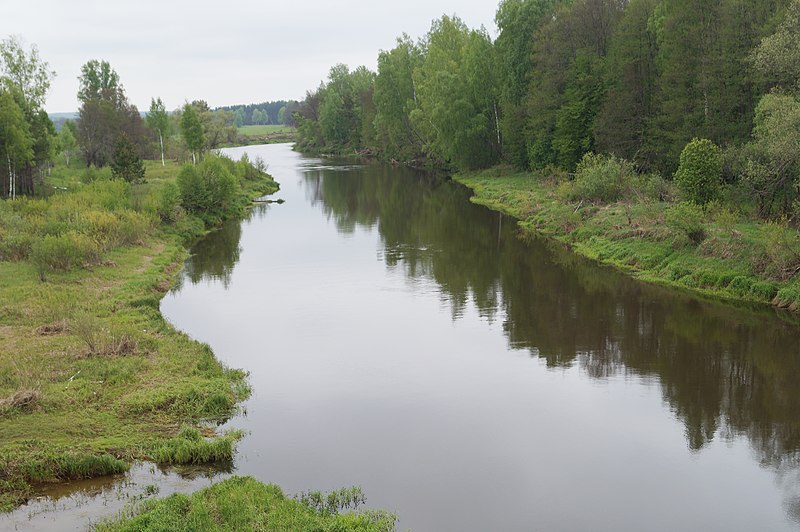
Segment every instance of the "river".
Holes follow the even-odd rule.
[[[229,155],[261,156],[280,185],[283,204],[259,205],[244,222],[229,223],[194,246],[180,284],[162,300],[162,312],[178,328],[209,344],[223,363],[249,371],[253,393],[240,414],[223,427],[247,430],[231,471],[281,485],[287,493],[359,485],[366,493],[368,506],[397,512],[400,530],[551,531],[796,530],[800,521],[800,328],[773,311],[739,308],[644,284],[587,261],[547,241],[520,238],[514,220],[470,203],[468,190],[452,182],[404,168],[307,158],[282,145],[226,149]],[[196,488],[222,475],[183,476],[138,468],[126,481],[136,489],[147,484],[163,485],[162,494]],[[90,517],[74,518],[76,524],[96,517],[96,498],[77,507]]]

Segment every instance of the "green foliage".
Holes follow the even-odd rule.
[[[800,185],[800,151],[797,147],[800,143],[800,102],[794,97],[775,93],[766,95],[760,101],[755,112],[755,124],[751,140],[743,149],[744,168],[742,170],[744,183],[749,189],[758,206],[761,217],[770,217],[777,213],[785,215],[790,214],[798,197],[798,185]]]
[[[186,165],[181,169],[177,179],[177,185],[180,191],[182,205],[189,212],[200,216],[208,221],[219,220],[230,214],[230,210],[233,206],[233,201],[238,185],[236,177],[232,174],[230,168],[224,163],[222,158],[215,156],[209,156],[196,166]]]
[[[632,164],[612,156],[597,155],[588,153],[581,159],[576,170],[574,188],[571,195],[575,198],[608,203],[617,201],[628,195],[636,177],[635,170]]]
[[[179,187],[173,183],[167,183],[162,187],[158,198],[157,213],[161,220],[168,223],[176,221],[180,215],[181,211],[181,195]]]
[[[135,148],[126,135],[123,134],[118,137],[113,154],[111,164],[111,170],[113,178],[122,179],[131,183],[142,183],[145,179],[145,167]]]
[[[405,161],[417,158],[422,154],[422,146],[409,118],[411,113],[416,106],[416,94],[413,77],[414,71],[422,64],[423,58],[422,49],[407,36],[397,39],[396,45],[392,50],[380,52],[378,59],[378,71],[375,80],[373,99],[376,110],[375,122],[376,136],[376,143],[386,158]]]
[[[162,167],[165,163],[164,158],[164,140],[169,134],[170,121],[164,104],[160,97],[157,99],[151,99],[150,108],[145,120],[148,126],[157,132],[161,151]]]
[[[322,91],[319,109],[319,125],[325,144],[334,147],[360,147],[370,140],[364,137],[365,114],[369,111],[366,104],[371,98],[371,93],[375,75],[364,67],[360,67],[351,72],[346,65],[340,64],[331,68],[328,77],[329,81]]]
[[[491,40],[484,30],[469,30],[459,18],[444,16],[434,22],[427,36],[427,53],[423,63],[413,74],[419,104],[410,112],[410,119],[425,141],[424,149],[432,158],[451,163],[463,169],[488,167],[499,159],[499,125],[497,111],[498,96],[496,87]]]
[[[800,0],[792,0],[777,30],[771,35],[763,39],[753,51],[750,58],[756,68],[761,74],[784,88],[795,92],[800,91]]]
[[[652,23],[658,0],[632,0],[627,6],[612,38],[605,64],[605,83],[608,89],[604,97],[593,128],[595,147],[599,150],[632,160],[644,162],[641,150],[649,122],[654,116],[654,97],[657,72],[656,56],[657,50],[655,29]]]
[[[60,129],[58,136],[58,151],[63,154],[67,167],[70,163],[70,159],[74,156],[78,146],[72,128],[65,125]]]
[[[96,262],[99,257],[99,251],[96,244],[87,236],[73,230],[57,236],[47,234],[40,240],[34,243],[31,248],[31,260],[36,267],[41,279],[44,280],[47,271],[65,271],[89,263]]]
[[[157,443],[148,454],[157,462],[163,464],[198,464],[229,461],[233,459],[236,443],[242,436],[241,432],[234,431],[222,436],[211,438],[204,438],[198,429],[184,426],[176,437]]]
[[[79,78],[79,84],[78,99],[83,103],[95,100],[107,101],[116,106],[120,105],[125,98],[123,90],[118,73],[111,67],[108,61],[102,60],[90,60],[81,67],[81,74]]]
[[[685,146],[681,154],[679,167],[675,175],[675,181],[687,199],[700,205],[704,205],[718,196],[722,180],[723,161],[721,149],[709,140],[695,138]]]
[[[530,81],[530,73],[535,70],[533,47],[537,30],[553,15],[560,0],[502,0],[498,6],[495,19],[500,32],[495,42],[499,72],[501,126],[503,155],[510,163],[519,168],[526,168],[528,164],[525,130],[529,119],[526,103]]]
[[[706,238],[705,221],[705,214],[701,206],[691,202],[684,202],[673,205],[666,209],[665,214],[665,224],[671,229],[686,237],[694,244],[699,244]]]
[[[603,90],[601,63],[594,54],[582,50],[575,57],[563,96],[563,103],[556,113],[552,144],[556,161],[561,167],[571,170],[577,165],[583,155],[593,148],[592,124],[598,111]]]
[[[26,120],[22,108],[18,105],[11,92],[7,90],[0,89],[0,155],[4,164],[10,171],[12,175],[32,162],[34,157],[33,144],[34,140],[30,131],[30,125]]]
[[[180,123],[182,137],[187,147],[192,152],[193,162],[196,162],[197,155],[202,151],[205,143],[205,135],[201,121],[198,112],[193,105],[187,103],[183,108]]]
[[[770,278],[775,280],[784,281],[794,276],[800,269],[800,237],[796,230],[792,229],[784,222],[768,222],[762,227],[764,246],[764,260],[759,265]]]

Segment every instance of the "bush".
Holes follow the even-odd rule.
[[[145,167],[135,148],[126,135],[123,134],[118,137],[113,154],[111,165],[112,176],[117,179],[122,179],[131,183],[142,183],[145,179]]]
[[[718,196],[722,180],[723,164],[722,151],[711,140],[695,138],[687,144],[680,156],[679,167],[675,175],[675,181],[685,196],[687,200],[700,205],[704,205]]]
[[[99,256],[96,245],[87,235],[71,231],[59,236],[47,235],[33,244],[31,251],[31,260],[36,267],[40,277],[44,281],[46,271],[66,271],[87,262],[94,262],[98,260]]]
[[[0,228],[0,261],[19,261],[27,259],[29,256],[35,239],[29,234],[22,232],[12,234],[4,233]]]
[[[610,156],[587,153],[580,162],[576,170],[574,188],[572,193],[573,199],[582,199],[607,203],[618,201],[630,191],[636,173],[634,167],[630,162]]]
[[[671,229],[685,236],[694,244],[699,244],[704,240],[706,235],[704,225],[704,213],[701,207],[694,203],[688,202],[684,202],[669,207],[665,212],[665,224]]]
[[[159,195],[156,210],[159,217],[163,222],[174,222],[180,214],[181,204],[181,192],[177,185],[170,183],[166,183],[162,188]]]
[[[800,234],[795,230],[789,227],[786,222],[768,222],[763,225],[762,232],[765,248],[764,273],[778,280],[786,280],[794,275],[800,268]]]
[[[215,156],[209,156],[196,166],[186,164],[179,174],[177,180],[183,206],[188,211],[200,215],[208,221],[224,218],[227,214],[233,203],[238,183],[236,178],[229,169],[230,160],[227,164],[222,158]]]
[[[153,230],[154,223],[152,219],[144,214],[132,211],[125,210],[116,214],[119,221],[117,240],[117,245],[140,245],[144,242],[145,238]]]
[[[634,182],[634,191],[641,200],[662,201],[671,201],[674,197],[673,185],[658,174],[645,174],[638,177]]]

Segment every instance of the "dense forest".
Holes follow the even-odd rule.
[[[678,168],[682,151],[692,139],[707,139],[713,153],[720,152],[725,181],[742,181],[764,215],[788,214],[797,196],[797,180],[800,176],[800,83],[800,0],[722,0],[711,3],[694,0],[502,0],[495,15],[499,35],[493,40],[484,28],[471,29],[455,16],[436,19],[427,35],[416,41],[404,34],[393,49],[379,52],[377,72],[336,64],[321,87],[308,92],[296,114],[302,148],[328,151],[373,153],[388,160],[426,162],[462,170],[484,168],[502,163],[526,170],[557,168],[573,173],[586,153],[607,154],[633,163],[638,172],[657,173],[670,180]]]

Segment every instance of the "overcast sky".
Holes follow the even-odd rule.
[[[120,76],[130,101],[144,111],[149,107],[150,97],[161,96],[169,110],[179,107],[185,101],[204,98],[212,107],[284,99],[303,99],[306,90],[317,86],[333,64],[364,65],[375,70],[378,51],[393,48],[396,37],[404,32],[416,39],[429,31],[432,19],[456,13],[469,27],[485,26],[493,38],[496,33],[494,21],[497,0],[470,1],[442,0],[405,0],[386,2],[375,0],[292,0],[278,2],[266,0],[193,1],[151,0],[3,0],[0,38],[18,34],[27,45],[37,44],[41,56],[57,74],[45,105],[48,112],[77,111],[77,78],[82,64],[91,59],[107,59]]]

